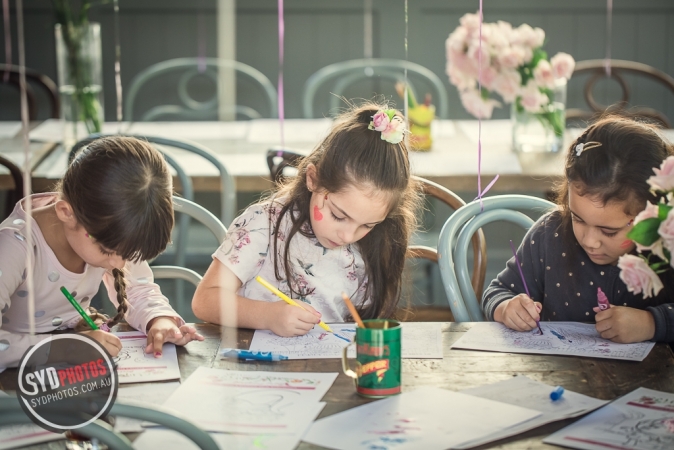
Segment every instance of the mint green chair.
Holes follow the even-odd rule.
[[[265,117],[272,118],[277,118],[277,91],[268,78],[258,70],[246,64],[237,61],[214,58],[199,58],[193,57],[166,60],[148,67],[135,76],[131,82],[126,98],[124,108],[124,120],[129,122],[138,121],[149,121],[170,119],[189,120],[214,120],[223,108],[218,106],[217,89],[215,94],[212,98],[205,100],[196,100],[188,91],[188,87],[195,77],[203,75],[211,79],[214,85],[218,87],[218,69],[234,70],[237,76],[241,75],[250,80],[260,89],[269,105],[268,115],[263,115],[251,107],[239,105],[223,110],[250,119]],[[156,79],[169,74],[181,74],[176,87],[180,104],[161,105],[150,108],[139,117],[134,115],[137,99],[142,88],[150,83],[158,83]]]
[[[219,450],[218,446],[210,435],[188,420],[179,417],[168,411],[164,411],[159,407],[150,408],[116,401],[110,411],[109,416],[122,416],[151,422],[171,429],[183,434],[194,442],[200,448],[204,450]],[[128,438],[115,430],[107,423],[101,420],[97,420],[76,430],[78,434],[98,440],[107,445],[110,449],[129,450],[133,449],[132,445]],[[18,397],[7,396],[9,397],[0,397],[0,427],[19,424],[29,424],[33,423],[20,406]],[[78,411],[65,411],[60,407],[54,407],[54,413],[63,414],[78,414]]]
[[[447,220],[441,231],[438,244],[438,255],[441,278],[455,322],[470,322],[485,321],[480,305],[481,301],[477,297],[472,283],[467,261],[467,249],[475,232],[487,223],[499,221],[513,222],[527,230],[535,223],[529,216],[521,212],[521,210],[533,211],[542,214],[555,208],[556,204],[540,198],[523,195],[501,195],[482,198],[483,210],[479,200],[474,201],[456,210]],[[504,235],[503,240],[507,242],[508,238]]]
[[[339,108],[344,91],[348,86],[361,79],[376,77],[391,80],[395,82],[405,80],[405,70],[408,75],[408,86],[416,93],[413,85],[414,79],[422,79],[434,89],[433,101],[436,105],[438,118],[448,119],[448,106],[447,93],[444,85],[440,78],[432,71],[418,64],[409,61],[393,59],[359,59],[335,63],[322,68],[310,76],[305,84],[303,95],[303,112],[305,118],[314,118],[314,101],[319,88],[323,87],[323,91],[330,99],[330,112]],[[424,100],[415,95],[419,102]],[[402,98],[397,104],[403,105]],[[401,105],[398,109],[403,109]]]

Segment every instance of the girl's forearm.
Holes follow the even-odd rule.
[[[198,292],[193,301],[193,311],[198,318],[208,322],[227,326],[256,329],[268,329],[270,309],[269,302],[250,299],[236,294],[217,287],[213,287]]]

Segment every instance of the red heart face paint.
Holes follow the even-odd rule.
[[[628,239],[629,240],[626,240],[622,243],[621,243],[620,247],[624,249],[624,248],[628,248],[632,245],[632,241]]]
[[[323,220],[323,216],[319,209],[317,205],[313,207],[315,208],[314,209],[313,212],[314,220],[319,221]]]

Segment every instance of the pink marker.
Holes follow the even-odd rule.
[[[602,291],[600,287],[598,287],[597,296],[597,300],[599,309],[602,311],[606,310],[610,308],[610,304],[608,299],[604,292]]]

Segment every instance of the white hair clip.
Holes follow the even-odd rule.
[[[602,146],[602,143],[594,141],[588,141],[590,142],[576,144],[575,148],[576,156],[580,156],[582,152],[590,149]]]

